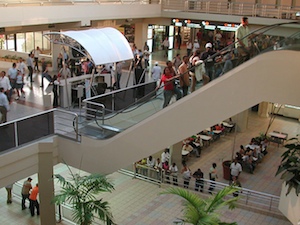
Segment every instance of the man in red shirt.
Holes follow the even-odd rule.
[[[36,185],[32,190],[29,197],[30,203],[30,208],[31,216],[33,217],[35,214],[34,210],[36,207],[37,213],[38,216],[40,214],[39,209],[39,203],[37,199],[37,198],[39,191],[38,184],[36,184]]]

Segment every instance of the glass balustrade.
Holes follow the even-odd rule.
[[[109,93],[84,100],[86,112],[86,117],[90,119],[89,126],[93,123],[101,128],[103,134],[102,138],[105,138],[105,132],[111,132],[107,137],[110,137],[136,124],[163,109],[163,88],[155,90],[156,82],[150,82],[121,90],[113,91]],[[269,51],[290,50],[300,50],[300,23],[296,22],[285,23],[264,27],[253,32],[244,38],[248,40],[249,46],[247,50],[247,55],[243,56],[238,56],[237,51],[235,47],[236,43],[230,45],[223,49],[217,51],[212,57],[214,60],[214,74],[210,82],[212,82],[236,67],[259,55]],[[203,86],[203,81],[196,83],[196,91]],[[208,62],[204,59],[204,64]],[[174,98],[171,102],[176,101]],[[178,100],[183,101],[183,98]]]

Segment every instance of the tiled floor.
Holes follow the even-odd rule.
[[[149,224],[150,225],[171,224],[174,219],[182,215],[182,200],[175,196],[159,194],[163,189],[155,185],[120,174],[116,172],[108,176],[115,185],[115,191],[111,194],[106,194],[102,196],[109,201],[113,213],[117,223],[121,225]],[[189,159],[188,164],[193,172],[199,167],[203,170],[206,179],[208,176],[208,171],[212,162],[217,162],[219,177],[218,181],[228,183],[222,177],[221,162],[230,158],[232,149],[238,150],[240,144],[247,144],[252,137],[256,136],[261,132],[265,132],[268,124],[268,119],[257,117],[255,113],[250,113],[247,132],[237,133],[235,147],[233,148],[234,133],[224,136],[220,139],[203,150],[201,158],[197,159],[193,157]],[[243,187],[276,195],[280,195],[281,182],[275,174],[283,148],[271,143],[268,149],[269,153],[263,160],[253,175],[243,172],[240,179]],[[26,95],[25,100],[20,100],[11,104],[11,110],[8,115],[8,120],[12,120],[18,118],[38,112],[44,109],[43,104],[43,93],[39,87],[38,77],[36,77],[32,89],[27,85],[25,89]],[[12,205],[6,205],[6,196],[5,189],[0,189],[0,203],[2,206],[0,209],[0,224],[33,225],[40,224],[37,217],[31,218],[29,212],[20,210],[19,200],[15,198]],[[240,225],[260,224],[264,225],[279,224],[286,225],[291,224],[287,221],[238,208],[233,211],[226,210],[221,212],[221,218],[228,222],[235,221]],[[277,117],[270,130],[278,130],[288,133],[290,137],[300,133],[300,127],[298,121],[291,119]],[[153,55],[152,63],[157,61],[163,66],[165,59],[158,52]],[[65,166],[60,165],[55,167],[55,172],[64,174],[68,173]],[[0,68],[7,70],[10,65],[0,62]],[[33,175],[34,183],[37,175]],[[128,79],[123,76],[123,82]],[[173,57],[169,55],[169,60]]]

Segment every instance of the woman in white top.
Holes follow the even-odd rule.
[[[185,162],[183,162],[183,167],[181,171],[182,177],[183,175],[184,184],[184,188],[188,188],[191,177],[191,171],[189,167],[187,166]]]

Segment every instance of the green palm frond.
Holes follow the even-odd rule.
[[[227,206],[231,209],[233,209],[238,198],[234,198],[224,199],[226,196],[231,194],[239,190],[238,188],[226,187],[215,195],[205,200],[200,197],[196,194],[189,191],[185,189],[177,188],[170,188],[160,194],[172,194],[177,195],[181,197],[186,200],[183,204],[184,205],[183,214],[183,220],[188,223],[195,225],[223,225],[228,224],[221,222],[219,218],[220,216],[216,211],[221,208]],[[227,223],[230,224],[237,224],[235,223]]]
[[[114,188],[111,182],[103,175],[97,174],[85,175],[81,176],[77,173],[73,173],[68,166],[71,176],[68,180],[56,173],[53,177],[61,184],[61,188],[60,193],[53,198],[53,202],[57,204],[67,203],[71,205],[73,212],[72,216],[74,221],[78,224],[83,225],[90,225],[95,219],[95,215],[97,215],[101,221],[105,221],[107,225],[113,224],[113,218],[108,202],[97,199],[96,195],[103,192],[112,192]]]

